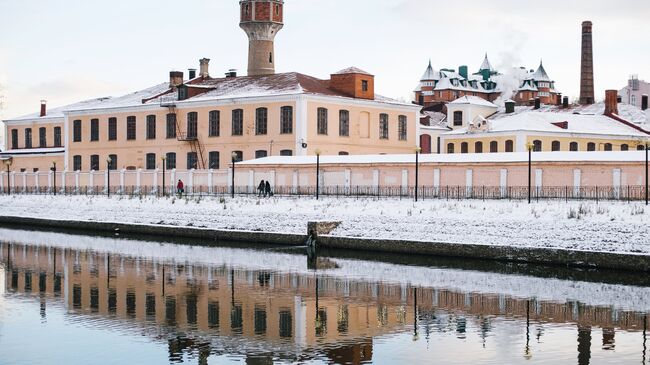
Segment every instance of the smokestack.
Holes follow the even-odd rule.
[[[41,100],[40,111],[40,117],[45,117],[47,115],[46,110],[46,100]],[[646,97],[646,102],[647,100],[647,95]]]
[[[170,82],[169,87],[171,88],[175,88],[182,84],[183,84],[183,72],[177,71],[170,71],[169,75],[170,79]]]
[[[562,104],[563,108],[568,108],[569,106],[569,98],[568,96],[564,96],[563,99]]]
[[[210,59],[205,58],[201,58],[203,59],[200,59],[200,71],[199,76],[203,78],[209,78],[209,65]]]
[[[642,97],[641,109],[644,111],[648,109],[648,96],[647,94],[643,94]]]
[[[534,99],[534,109],[540,109],[541,105],[541,101],[539,97],[538,97]]]
[[[588,21],[584,21],[582,24],[582,43],[581,66],[580,104],[585,105],[589,105],[594,103],[594,86],[593,63],[593,53],[592,30],[592,22]]]
[[[617,98],[617,90],[606,90],[605,109],[605,110],[604,114],[607,115],[618,114],[618,110],[617,105],[618,107]]]
[[[195,78],[196,78],[196,69],[190,68],[192,69],[188,69],[188,78],[191,80]]]
[[[515,102],[512,100],[509,100],[505,101],[505,111],[507,114],[514,113],[515,109]]]

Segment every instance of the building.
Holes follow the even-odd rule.
[[[646,111],[648,110],[648,96],[650,93],[650,83],[639,79],[637,75],[631,75],[628,81],[628,85],[625,87],[619,90],[618,95],[622,103],[631,105]]]
[[[430,62],[421,78],[420,82],[415,91],[415,102],[420,105],[427,106],[438,103],[447,103],[464,96],[475,96],[490,101],[513,99],[519,105],[525,105],[532,104],[536,98],[540,98],[541,103],[549,105],[561,105],[561,93],[555,89],[555,83],[549,76],[541,62],[536,70],[526,71],[524,67],[508,70],[504,75],[493,68],[486,54],[484,59],[478,71],[470,75],[467,66],[460,66],[457,73],[455,69],[445,68],[438,71],[434,70]]]
[[[251,0],[241,2],[241,26],[249,36],[249,76],[239,76],[234,70],[217,79],[209,74],[209,59],[201,59],[199,73],[190,68],[188,78],[180,71],[170,71],[169,81],[123,96],[93,99],[49,110],[43,100],[39,113],[5,120],[8,149],[3,155],[14,171],[47,171],[55,164],[60,171],[94,171],[110,169],[155,170],[164,166],[169,169],[225,169],[233,159],[237,161],[277,155],[399,153],[412,151],[418,143],[419,107],[376,95],[374,91],[374,75],[353,67],[333,73],[327,81],[295,72],[275,73],[274,37],[283,25],[283,0]]]

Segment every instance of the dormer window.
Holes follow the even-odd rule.
[[[369,85],[367,80],[362,80],[361,84],[362,88],[363,93],[364,92],[367,92],[368,90]]]
[[[187,87],[182,86],[178,88],[178,100],[183,100],[187,99]]]
[[[279,16],[280,12],[280,6],[276,4],[275,9],[276,16]]]

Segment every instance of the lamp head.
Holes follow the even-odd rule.
[[[419,147],[415,147],[414,151],[417,153],[420,153],[422,149],[420,148],[422,147],[417,146]]]
[[[107,163],[110,164],[112,163],[112,160],[109,156],[106,160]]]
[[[321,154],[321,150],[319,149],[317,149],[314,151],[317,156],[319,156]]]
[[[534,145],[533,143],[528,142],[526,145],[527,150],[530,151],[533,149]]]

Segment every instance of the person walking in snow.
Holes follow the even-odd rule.
[[[259,184],[257,189],[258,191],[258,197],[261,197],[263,193],[264,195],[265,193],[265,181],[263,180],[261,180],[260,184]]]
[[[180,198],[184,192],[184,185],[182,181],[182,180],[179,179],[177,185],[177,194],[178,194]]]
[[[265,186],[264,198],[265,196],[266,198],[268,193],[268,197],[271,197],[273,194],[271,190],[271,186],[269,181],[266,181]]]

